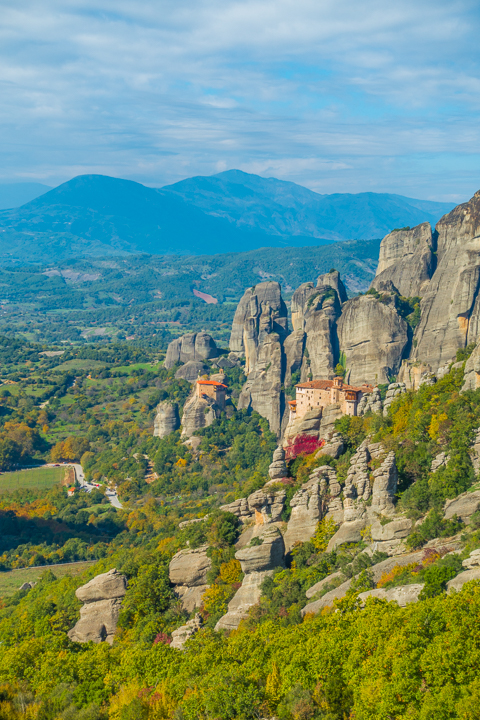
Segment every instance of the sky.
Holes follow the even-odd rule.
[[[209,175],[231,168],[296,182],[320,193],[345,192],[392,192],[422,199],[464,201],[480,188],[480,2],[474,0],[62,0],[0,0],[0,182],[36,181],[55,186],[78,174],[97,173],[130,179],[157,187],[196,175]]]

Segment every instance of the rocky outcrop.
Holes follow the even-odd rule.
[[[105,641],[112,645],[116,630],[122,599],[126,593],[127,581],[125,576],[113,569],[108,572],[98,575],[86,584],[78,588],[75,594],[78,599],[84,603],[80,611],[80,618],[74,627],[69,631],[68,636],[73,642],[85,643],[91,641],[98,643]]]
[[[389,409],[391,405],[397,397],[406,392],[406,388],[405,383],[401,382],[391,383],[388,387],[383,407],[383,416],[387,417]]]
[[[455,357],[457,349],[465,347],[479,338],[480,312],[480,300],[478,296],[480,285],[480,192],[477,192],[470,201],[458,206],[439,221],[436,226],[437,240],[436,246],[437,266],[423,296],[421,304],[421,320],[415,334],[417,342],[412,354],[412,360],[419,360],[431,365],[433,372],[446,363],[451,362]]]
[[[197,613],[193,619],[189,620],[186,624],[172,632],[172,640],[170,647],[174,649],[183,650],[184,643],[202,628],[203,624],[201,616]]]
[[[278,446],[274,452],[272,462],[269,467],[268,474],[271,480],[276,480],[286,478],[288,474],[285,462],[285,452],[282,446]]]
[[[424,585],[423,583],[416,583],[407,585],[394,587],[387,590],[383,588],[374,589],[359,594],[358,598],[361,603],[364,604],[368,598],[375,598],[388,601],[395,601],[401,607],[405,607],[411,603],[417,602]]]
[[[473,580],[477,581],[480,580],[480,567],[477,566],[471,569],[465,571],[459,574],[447,583],[447,593],[451,593],[453,590],[458,591],[468,582]]]
[[[310,599],[322,592],[326,586],[330,586],[335,585],[339,586],[344,583],[346,579],[341,571],[337,571],[328,576],[315,584],[313,586],[306,590],[306,595],[307,599]]]
[[[449,456],[445,452],[441,452],[435,456],[435,457],[432,461],[430,471],[433,473],[441,468],[446,466],[449,460]]]
[[[153,436],[162,438],[167,436],[180,428],[180,418],[177,404],[170,401],[162,401],[157,405],[154,423],[154,429]]]
[[[395,457],[395,454],[392,450],[387,456],[379,468],[373,472],[373,479],[374,477],[372,496],[371,512],[386,515],[394,514],[395,506],[395,496],[398,480],[398,474]]]
[[[470,522],[470,518],[477,510],[480,506],[480,490],[470,492],[466,492],[456,497],[455,499],[446,501],[444,509],[444,516],[446,520],[451,519],[455,516],[457,517],[467,524]]]
[[[222,411],[220,407],[216,404],[214,400],[206,396],[199,397],[195,391],[194,391],[187,401],[184,406],[181,422],[182,428],[182,438],[189,438],[193,435],[195,431],[212,424],[216,418],[220,417]]]
[[[480,549],[476,549],[471,552],[468,558],[463,560],[462,565],[466,570],[471,570],[480,567]]]
[[[304,312],[304,328],[306,335],[306,348],[308,353],[310,372],[313,379],[332,379],[335,374],[334,369],[338,356],[338,343],[336,322],[342,313],[342,304],[347,298],[346,293],[338,271],[319,276],[315,293],[308,298]]]
[[[386,236],[382,241],[380,246],[379,259],[375,278],[372,283],[372,287],[377,288],[386,282],[392,282],[402,296],[407,297],[422,297],[433,274],[435,263],[434,249],[430,224],[426,222],[411,229],[394,231]]]
[[[280,521],[285,504],[286,490],[272,491],[267,486],[253,493],[247,498],[241,498],[227,505],[224,505],[219,508],[225,512],[230,512],[238,517],[240,521],[244,524],[253,522],[256,525],[262,526]]]
[[[187,334],[176,339],[171,342],[168,347],[164,364],[167,369],[172,368],[175,364],[180,363],[184,364],[190,361],[200,361],[218,357],[218,350],[212,337],[206,333],[200,332],[199,333]]]
[[[188,382],[193,383],[201,376],[208,373],[208,366],[203,363],[203,362],[195,360],[187,362],[178,369],[175,374],[175,379],[183,379]]]
[[[470,390],[476,390],[480,385],[480,345],[478,343],[472,353],[465,363],[464,376],[464,383],[462,389],[463,392]]]
[[[426,384],[430,385],[436,383],[436,376],[433,374],[431,365],[418,361],[413,361],[404,359],[398,376],[398,381],[404,384],[407,390],[418,390],[421,385]]]
[[[236,552],[235,557],[240,561],[242,570],[245,574],[242,585],[228,605],[228,612],[218,621],[215,630],[230,630],[238,628],[240,622],[248,616],[248,611],[251,607],[259,602],[261,595],[261,584],[266,577],[272,574],[275,568],[284,566],[284,543],[281,533],[274,525],[266,528],[262,534],[256,537],[259,544],[249,546]]]
[[[333,459],[338,459],[345,449],[345,445],[343,437],[340,433],[333,433],[328,436],[325,444],[316,452],[315,457],[318,458],[326,456],[330,457]]]
[[[207,554],[207,545],[196,549],[188,549],[182,550],[175,554],[170,563],[169,568],[169,577],[177,595],[181,599],[182,607],[185,611],[190,613],[196,608],[200,607],[204,592],[208,588],[207,579],[207,574],[211,567],[211,561]]]
[[[381,397],[380,390],[376,387],[371,391],[373,392],[363,395],[357,407],[357,415],[362,416],[370,412],[374,413],[378,413],[382,412],[383,407],[383,403]]]
[[[361,385],[365,383],[375,384],[388,382],[391,376],[397,375],[404,355],[408,347],[409,340],[407,323],[397,312],[394,301],[386,303],[381,301],[374,296],[369,294],[351,299],[344,305],[341,317],[338,322],[338,336],[340,348],[345,354],[348,371],[347,380],[351,385]]]

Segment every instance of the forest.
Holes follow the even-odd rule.
[[[384,574],[376,587],[393,587],[421,581],[425,585],[418,603],[406,606],[371,598],[363,606],[357,596],[374,585],[369,568],[386,555],[366,552],[367,539],[326,551],[335,526],[322,520],[311,540],[294,546],[286,565],[264,580],[261,599],[236,632],[214,632],[214,626],[242,581],[241,564],[233,557],[240,529],[238,518],[219,507],[263,487],[277,440],[260,414],[236,410],[235,402],[243,377],[238,367],[226,372],[232,397],[225,414],[200,432],[197,452],[182,443],[178,432],[164,438],[152,437],[156,403],[170,398],[182,406],[190,392],[189,382],[174,379],[175,368],[167,371],[157,350],[122,344],[65,348],[63,355],[45,356],[42,344],[0,341],[3,384],[0,390],[0,461],[3,472],[20,464],[72,461],[81,462],[87,477],[98,482],[98,490],[68,496],[66,486],[0,493],[0,573],[41,565],[46,567],[37,585],[0,599],[0,718],[119,720],[270,718],[308,720],[411,718],[477,718],[480,696],[478,669],[480,661],[480,583],[473,581],[454,594],[445,594],[446,583],[461,571],[463,558],[480,546],[480,512],[474,513],[469,524],[442,518],[444,501],[478,486],[469,450],[480,421],[480,390],[462,392],[463,366],[452,368],[442,380],[398,396],[386,415],[369,413],[363,417],[344,417],[335,424],[345,441],[345,452],[336,460],[305,453],[290,461],[284,522],[289,519],[291,497],[318,465],[329,462],[343,486],[351,457],[366,436],[395,452],[399,471],[398,506],[412,519],[425,518],[407,537],[408,546],[424,553],[420,561]],[[114,644],[72,643],[67,636],[80,611],[75,588],[114,566],[129,579]],[[173,632],[190,618],[175,595],[167,569],[178,549],[196,547],[208,542],[211,567],[201,609],[204,626],[180,651],[170,647]],[[308,588],[337,570],[354,580],[346,596],[316,615],[301,615]],[[93,564],[79,576],[55,576],[57,563],[89,560]],[[104,491],[115,483],[124,508],[113,508]],[[459,555],[447,552],[450,537],[461,536],[465,548]],[[449,462],[432,473],[431,462],[443,450]],[[423,547],[433,538],[446,539],[436,550]],[[205,521],[179,527],[182,521],[208,516]],[[464,364],[468,351],[457,358]]]

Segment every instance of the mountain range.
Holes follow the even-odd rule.
[[[399,195],[372,193],[321,195],[293,183],[232,170],[209,177],[194,177],[163,188],[150,188],[136,182],[99,175],[78,176],[18,207],[0,211],[0,262],[26,262],[41,263],[75,257],[115,255],[134,253],[195,255],[247,251],[263,247],[314,246],[349,239],[372,239],[381,237],[396,227],[412,226],[427,221],[435,224],[441,216],[453,208],[453,204],[411,199]]]

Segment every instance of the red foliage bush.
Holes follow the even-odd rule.
[[[319,449],[323,446],[325,441],[309,435],[297,435],[295,438],[293,443],[285,448],[286,459],[291,460],[295,459],[298,455],[307,455],[312,453]]]
[[[154,644],[161,643],[167,645],[171,644],[172,640],[172,639],[168,634],[161,632],[159,633],[158,633],[154,640]]]

